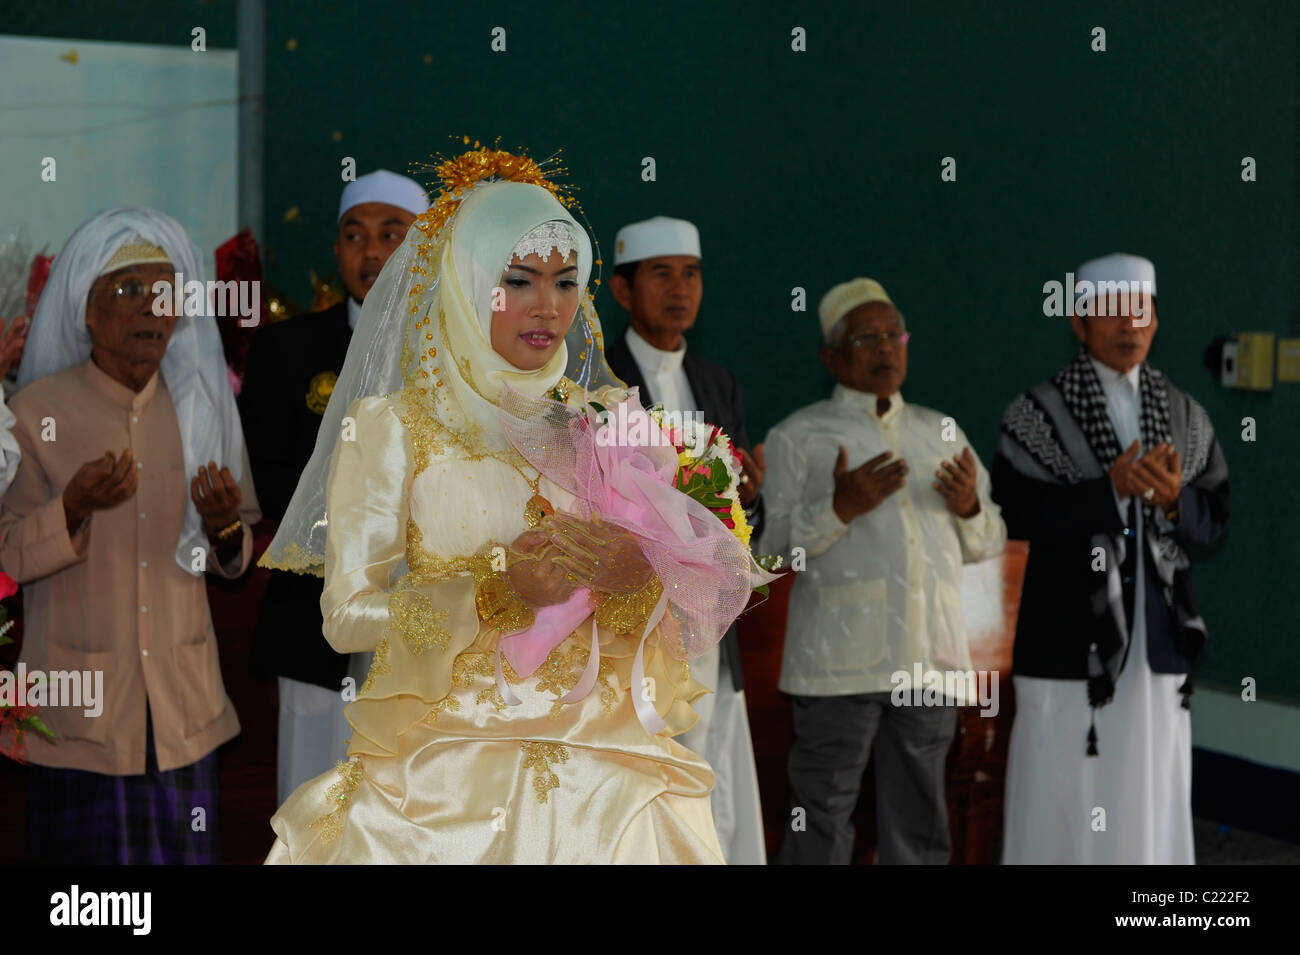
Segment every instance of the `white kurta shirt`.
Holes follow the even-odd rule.
[[[626,341],[630,352],[645,379],[650,395],[642,397],[642,405],[648,407],[653,403],[662,403],[666,411],[699,411],[683,367],[687,347],[684,339],[677,350],[669,352],[656,348],[629,327],[627,331]]]
[[[933,485],[940,462],[960,453],[970,443],[954,420],[930,409],[906,403],[896,392],[883,416],[876,416],[877,396],[838,385],[829,399],[799,410],[772,429],[766,441],[766,524],[760,551],[784,555],[787,566],[799,571],[796,546],[806,554],[806,569],[796,575],[790,603],[780,690],[797,695],[828,696],[892,691],[897,685],[911,687],[914,663],[923,671],[972,670],[961,604],[961,565],[990,558],[1003,551],[1007,532],[998,506],[991,500],[989,475],[976,458],[979,513],[967,520],[953,515]],[[834,470],[839,445],[847,449],[849,470],[886,451],[906,460],[910,470],[905,485],[870,512],[844,524],[833,510]],[[909,676],[901,683],[892,677],[901,670]]]

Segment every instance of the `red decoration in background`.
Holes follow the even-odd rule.
[[[245,228],[215,250],[217,277],[218,281],[262,282],[262,269],[257,242],[251,230]],[[256,330],[267,320],[266,298],[261,294],[255,321],[246,328],[241,322],[251,322],[252,318],[242,319],[237,314],[217,317],[226,361],[235,379],[242,383],[251,339]]]
[[[30,320],[34,314],[40,295],[48,280],[54,257],[37,253],[33,258],[27,288],[25,310],[26,317]]]
[[[25,739],[27,732],[36,732],[52,741],[56,738],[37,714],[39,707],[26,704],[25,699],[30,687],[18,688],[13,674],[0,667],[0,673],[8,674],[10,686],[14,689],[11,702],[6,699],[9,694],[0,697],[0,754],[21,763],[27,763],[27,750]],[[17,621],[10,618],[8,609],[0,602],[0,646],[12,644],[14,639],[8,635]],[[0,600],[8,599],[18,593],[18,584],[10,577],[0,570]],[[30,681],[30,677],[24,674],[24,680]]]

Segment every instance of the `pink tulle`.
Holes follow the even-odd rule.
[[[634,535],[669,597],[669,608],[681,630],[680,645],[668,649],[689,659],[711,650],[746,605],[753,587],[775,578],[758,567],[747,549],[708,508],[674,488],[678,457],[675,449],[642,407],[635,388],[626,401],[607,409],[602,419],[593,408],[584,413],[553,401],[528,397],[506,387],[500,397],[500,417],[508,437],[522,455],[553,482],[574,495],[577,515],[588,520],[597,512],[602,520],[621,526]]]

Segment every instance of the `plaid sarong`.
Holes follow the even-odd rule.
[[[28,770],[27,829],[28,849],[40,863],[50,864],[215,864],[219,862],[218,801],[218,770],[216,749],[190,765],[160,772],[155,751],[151,714],[147,713],[147,751],[144,775],[115,776],[80,770],[29,765]],[[196,807],[204,809],[205,831],[194,831]]]

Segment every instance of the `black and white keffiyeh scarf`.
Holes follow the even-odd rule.
[[[1085,347],[1053,379],[1019,396],[1006,411],[1001,428],[1000,451],[1017,470],[1036,480],[1060,484],[1075,484],[1105,475],[1123,450],[1111,421],[1104,392]],[[1181,455],[1183,486],[1217,487],[1227,480],[1226,466],[1217,450],[1212,425],[1201,406],[1171,385],[1162,373],[1143,362],[1139,374],[1141,443],[1144,450],[1163,442],[1172,443]],[[1090,604],[1097,621],[1097,639],[1089,653],[1088,695],[1093,710],[1111,701],[1130,648],[1130,627],[1124,604],[1121,570],[1127,557],[1128,539],[1122,534],[1098,533],[1091,542],[1105,553],[1105,574],[1098,574]],[[1164,597],[1176,616],[1179,651],[1191,662],[1205,643],[1206,630],[1195,604],[1190,575],[1190,560],[1175,535],[1176,525],[1153,503],[1139,502],[1143,509],[1146,546],[1152,556]],[[1097,755],[1095,722],[1088,735],[1088,755]],[[1182,684],[1182,706],[1187,707],[1192,688],[1190,676]]]

